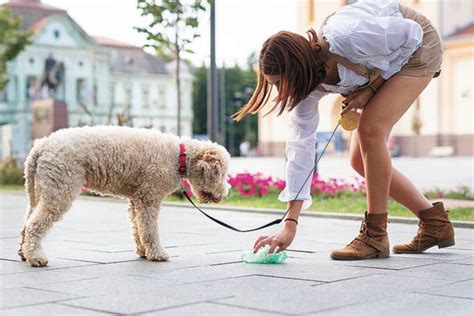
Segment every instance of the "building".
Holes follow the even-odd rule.
[[[127,124],[137,127],[153,127],[165,132],[177,133],[177,96],[175,82],[175,71],[176,63],[166,63],[163,59],[145,52],[142,48],[110,39],[94,37],[86,33],[64,10],[44,4],[39,0],[13,0],[1,6],[11,10],[13,14],[23,19],[23,28],[32,32],[32,44],[26,47],[15,60],[8,64],[9,85],[0,94],[0,123],[3,132],[0,138],[2,152],[2,156],[13,155],[20,160],[24,158],[31,145],[31,108],[35,101],[51,98],[67,103],[68,126],[104,124],[116,124],[119,117],[128,118]],[[181,68],[182,97],[181,134],[191,136],[192,132],[192,77],[188,68],[184,63]],[[59,81],[53,96],[51,90],[42,85],[46,69],[57,70]]]
[[[441,154],[474,155],[473,73],[474,69],[474,2],[467,0],[406,0],[400,2],[413,8],[428,17],[440,32],[444,43],[444,57],[441,76],[430,83],[415,103],[395,126],[392,135],[400,147],[402,155],[416,156]],[[264,155],[284,155],[285,140],[288,132],[289,121],[289,114],[278,117],[275,115],[259,116],[259,145]],[[303,0],[298,2],[298,31],[302,34],[311,27],[318,29],[324,18],[342,6],[356,1]],[[323,143],[326,135],[336,126],[343,98],[335,93],[323,98],[319,105],[320,119],[318,140]],[[348,143],[350,133],[340,129],[343,139]]]

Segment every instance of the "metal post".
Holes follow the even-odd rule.
[[[222,66],[220,73],[219,79],[219,83],[220,89],[219,87],[220,97],[219,107],[220,127],[220,133],[219,141],[220,139],[220,144],[226,147],[226,115],[225,90],[225,63],[223,63]]]
[[[218,97],[217,84],[216,52],[215,43],[215,1],[217,0],[212,0],[210,4],[210,29],[211,36],[210,59],[210,84],[208,96],[208,136],[211,141],[215,142],[217,138],[217,123],[218,119],[217,114],[217,101]]]

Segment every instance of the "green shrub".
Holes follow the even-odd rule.
[[[465,185],[461,185],[457,187],[458,188],[447,190],[448,189],[435,188],[424,192],[424,195],[429,199],[443,198],[452,199],[474,200],[474,193],[472,192],[471,191],[469,187]]]
[[[13,157],[8,157],[0,161],[0,184],[19,185],[24,185],[23,173],[22,169],[17,166],[16,161]]]

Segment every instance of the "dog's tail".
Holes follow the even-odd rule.
[[[37,161],[41,153],[41,144],[45,138],[43,138],[35,141],[33,148],[30,151],[26,159],[24,171],[25,187],[26,192],[28,193],[30,206],[30,213],[38,202],[36,198],[35,187],[35,179],[36,175]]]

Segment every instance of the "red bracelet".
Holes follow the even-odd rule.
[[[296,225],[298,225],[298,221],[294,219],[290,218],[288,218],[284,220],[286,221],[284,222],[291,221],[296,223]]]

